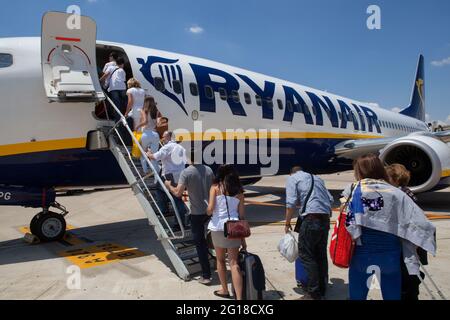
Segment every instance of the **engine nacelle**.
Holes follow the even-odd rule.
[[[413,192],[418,193],[425,192],[431,190],[441,183],[441,180],[450,176],[449,170],[450,168],[450,146],[441,140],[426,133],[417,133],[398,139],[391,143],[381,150],[380,155],[381,160],[388,164],[398,163],[404,165],[411,173],[410,187]]]

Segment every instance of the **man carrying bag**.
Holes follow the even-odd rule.
[[[301,206],[295,231],[299,233],[299,257],[305,269],[308,276],[308,282],[306,288],[305,300],[320,300],[325,296],[328,276],[327,245],[330,226],[330,217],[332,210],[331,205],[334,199],[326,188],[322,179],[311,174],[305,173],[298,167],[293,169],[291,176],[288,178],[286,186],[286,218],[285,233],[292,231],[291,220],[299,204]]]

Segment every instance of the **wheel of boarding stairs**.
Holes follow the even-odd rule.
[[[34,217],[31,222],[30,227],[31,233],[37,237],[38,237],[41,242],[49,242],[61,240],[64,236],[66,231],[66,222],[63,216],[59,214],[51,212],[46,213],[42,212]]]

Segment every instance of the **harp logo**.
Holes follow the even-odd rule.
[[[422,105],[424,105],[424,80],[419,78],[416,82],[416,84],[418,92]]]
[[[138,58],[137,61],[141,66],[140,70],[146,80],[154,86],[158,91],[156,80],[154,79],[159,78],[168,84],[163,90],[159,90],[163,94],[175,102],[183,111],[187,116],[188,114],[185,107],[185,94],[183,88],[184,86],[182,69],[178,63],[178,59],[176,60],[153,56],[149,56],[146,62],[143,58]],[[174,79],[180,86],[181,90],[177,90],[180,88],[175,88]]]

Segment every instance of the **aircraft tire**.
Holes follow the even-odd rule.
[[[30,225],[30,229],[33,235],[37,236],[41,242],[51,242],[60,240],[64,237],[66,229],[66,221],[62,215],[51,212],[45,213],[41,212],[35,216],[32,220]]]
[[[39,215],[43,213],[38,213],[40,214],[35,215],[32,219],[30,223],[30,232],[34,235],[36,235],[37,229],[37,224]]]

